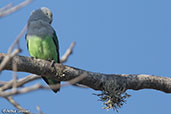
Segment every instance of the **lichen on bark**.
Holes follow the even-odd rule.
[[[130,95],[126,93],[126,88],[124,83],[121,87],[119,84],[118,84],[116,80],[109,80],[104,83],[103,84],[103,91],[99,94],[94,94],[97,95],[99,98],[100,96],[99,101],[105,102],[103,103],[104,107],[101,108],[105,109],[112,109],[112,108],[118,112],[118,109],[121,108],[124,103],[126,103],[126,98],[130,97]]]

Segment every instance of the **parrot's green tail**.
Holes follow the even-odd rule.
[[[42,77],[45,82],[49,85],[61,84],[60,83],[60,81],[53,80],[45,77]],[[56,93],[61,89],[59,88],[55,88],[51,86],[49,87]]]

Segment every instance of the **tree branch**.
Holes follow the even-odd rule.
[[[19,105],[10,95],[9,97],[5,97],[6,101],[7,100],[15,107],[21,112],[24,114],[32,114],[28,111],[30,110],[26,110]]]
[[[27,76],[18,80],[17,81],[16,85],[17,87],[21,87],[25,84],[34,80],[42,78],[40,76],[34,75],[30,75],[28,76]],[[0,91],[4,91],[8,89],[11,89],[13,84],[13,80],[12,80],[8,82],[2,82],[2,85],[4,86],[0,87]]]
[[[8,54],[3,60],[0,65],[0,73],[4,67],[11,58],[16,55],[20,52],[22,51],[19,49],[15,49],[12,53]]]
[[[22,94],[34,91],[40,89],[49,89],[53,88],[58,89],[61,87],[70,86],[68,85],[74,84],[78,82],[88,76],[86,75],[88,74],[84,74],[80,75],[80,76],[68,81],[67,83],[62,84],[58,84],[50,85],[50,87],[48,86],[44,86],[40,84],[36,84],[28,87],[24,87],[21,89],[17,89],[17,87],[19,87],[25,84],[26,83],[36,79],[40,78],[40,76],[28,76],[25,78],[19,80],[18,83],[16,80],[16,86],[14,90],[13,87],[11,91],[3,92],[6,90],[11,88],[14,81],[15,80],[12,80],[8,83],[7,83],[3,86],[0,88],[0,96],[3,97],[7,98],[8,97],[14,95]]]
[[[61,64],[55,63],[55,69],[49,64],[51,64],[49,61],[21,56],[14,56],[12,59],[17,66],[17,70],[21,72],[27,72],[39,75],[46,77],[48,77],[62,81],[67,81],[77,77],[84,73],[88,74],[88,77],[77,83],[85,85],[93,89],[98,90],[103,90],[104,88],[104,84],[109,81],[110,82],[112,80],[116,82],[121,86],[123,86],[127,89],[139,90],[142,89],[154,89],[162,91],[167,93],[171,93],[171,78],[156,76],[152,75],[138,74],[109,74],[95,73],[76,68]],[[9,61],[4,68],[4,70],[12,70],[12,61]],[[3,58],[7,56],[7,54],[0,53],[0,63],[2,62]],[[55,71],[56,68],[57,74]]]
[[[0,12],[6,11],[7,10],[13,6],[13,3],[9,3],[9,4],[5,6],[0,9]]]
[[[32,0],[25,0],[25,1],[13,7],[12,8],[12,3],[11,3],[4,7],[0,9],[0,18],[10,14],[22,8],[32,2]]]
[[[69,56],[72,54],[73,50],[74,47],[76,43],[74,42],[72,42],[70,46],[66,51],[64,55],[61,57],[60,62],[61,63],[63,63],[67,61]]]
[[[34,74],[40,75],[44,77],[48,77],[53,79],[56,80],[64,81],[68,81],[77,77],[78,77],[83,74],[86,73],[87,75],[84,79],[76,83],[78,83],[87,86],[95,90],[101,90],[103,94],[98,94],[98,97],[99,95],[101,101],[105,101],[106,109],[111,108],[113,108],[117,110],[117,107],[121,107],[125,101],[124,99],[128,97],[129,95],[124,92],[129,89],[135,90],[146,89],[153,89],[162,91],[166,93],[171,93],[171,78],[150,75],[140,74],[107,74],[97,73],[91,72],[76,68],[61,64],[55,63],[53,68],[50,62],[44,60],[32,58],[21,56],[15,56],[4,66],[3,70],[12,70],[12,63],[16,64],[17,68],[17,71],[33,73]],[[0,53],[0,64],[6,56],[9,56],[6,54]],[[34,85],[38,88],[45,88],[40,85]],[[25,91],[21,91],[22,89],[19,91],[17,91],[17,93],[22,93]],[[8,95],[11,95],[15,94],[15,92],[10,94]]]

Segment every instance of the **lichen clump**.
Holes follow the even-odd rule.
[[[126,101],[126,97],[127,98],[131,96],[129,95],[125,92],[126,90],[125,85],[121,85],[123,86],[117,84],[116,81],[112,80],[113,81],[109,81],[103,84],[103,87],[104,89],[101,94],[94,94],[100,97],[100,99],[99,100],[105,103],[102,103],[106,106],[102,107],[104,109],[108,109],[106,110],[112,109],[116,110],[118,113],[118,109],[121,108]]]

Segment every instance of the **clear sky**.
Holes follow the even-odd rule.
[[[56,31],[59,39],[61,56],[64,53],[72,41],[76,41],[76,46],[73,53],[65,64],[90,71],[105,73],[136,74],[150,74],[162,76],[171,77],[171,18],[171,0],[53,0],[35,0],[34,2],[22,9],[10,15],[0,19],[0,52],[6,53],[9,47],[24,26],[26,24],[31,11],[40,7],[45,6],[52,10],[54,19],[52,25]],[[41,90],[26,94],[16,96],[13,98],[25,108],[31,110],[31,112],[37,112],[36,107],[38,105],[44,113],[49,114],[57,114],[55,113],[64,114],[112,114],[117,113],[112,110],[107,111],[102,109],[103,105],[93,93],[98,93],[100,92],[90,89],[83,89],[69,86],[69,87],[62,88],[59,94],[55,94],[51,91]],[[127,90],[128,94],[133,95],[127,99],[127,103],[119,110],[119,114],[170,114],[171,99],[171,95],[155,90],[144,89],[139,91]],[[26,46],[24,35],[20,41],[20,45],[22,49],[22,53],[19,55],[29,56]],[[12,105],[2,98],[0,98],[0,110],[5,108],[10,109],[15,109]],[[10,80],[12,77],[12,71],[3,71],[0,76],[0,80]],[[1,7],[13,1],[11,0],[0,0],[0,7]],[[18,73],[19,78],[27,76],[30,73]],[[42,79],[33,83],[40,83],[45,84]],[[18,4],[21,0],[14,0],[14,4]]]

